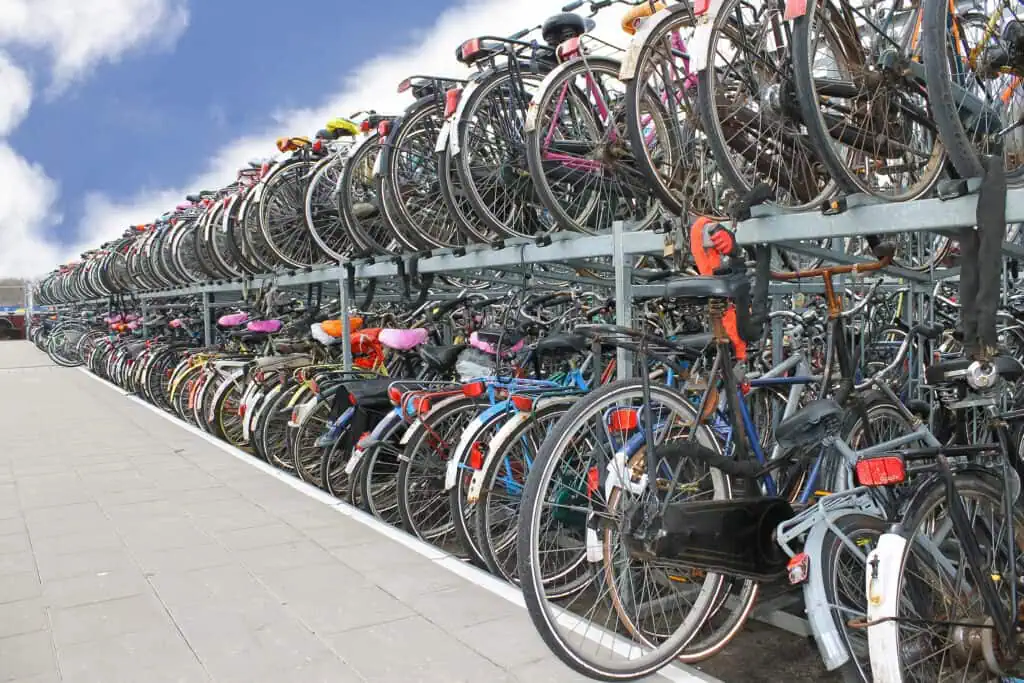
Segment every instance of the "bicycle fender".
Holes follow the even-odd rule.
[[[445,120],[442,125],[437,138],[434,149],[435,153],[441,153],[446,151],[448,147],[451,130],[451,120]]]
[[[455,401],[462,400],[465,396],[457,395],[443,400],[433,406],[427,414],[414,420],[403,436],[400,442],[400,446],[405,446],[411,441],[413,437],[426,429],[425,421],[431,414]],[[401,458],[405,458],[404,453]]]
[[[403,422],[400,409],[394,409],[379,422],[365,439],[360,439],[354,447],[352,454],[345,466],[346,475],[352,475],[367,450],[381,441],[389,433]]]
[[[875,622],[896,616],[899,599],[899,586],[900,568],[906,545],[906,539],[897,533],[885,533],[879,539],[877,546],[868,555],[865,583],[867,602],[867,616],[869,624],[875,624],[867,627],[872,678],[875,683],[902,683],[897,633],[899,623],[894,619],[880,623]]]
[[[830,671],[838,669],[849,661],[850,655],[843,638],[836,626],[823,584],[826,579],[823,568],[823,545],[826,535],[831,530],[828,524],[816,523],[809,532],[802,551],[809,557],[808,579],[803,583],[803,590],[805,609],[811,632],[826,669]],[[841,514],[833,516],[833,520],[839,518]],[[852,510],[858,514],[862,514],[860,510]]]
[[[640,30],[632,37],[621,66],[619,77],[622,81],[632,80],[636,75],[639,56],[647,40],[657,26],[661,25],[676,13],[683,10],[690,11],[689,3],[682,3],[661,10],[652,15],[645,20]]]
[[[503,449],[505,443],[512,433],[522,424],[530,420],[532,413],[516,412],[503,424],[489,444],[484,463],[481,469],[474,471],[467,492],[467,499],[470,504],[475,504],[478,500],[483,487],[485,474],[493,461]]]
[[[457,484],[458,472],[464,460],[472,445],[474,438],[490,419],[501,413],[509,411],[510,407],[514,410],[511,402],[506,400],[490,406],[476,416],[463,431],[455,448],[451,453],[447,462],[444,491],[449,491]]]
[[[528,106],[524,126],[525,133],[535,131],[539,111],[536,97],[542,95],[561,74],[562,74],[579,60],[571,60],[561,64],[546,75],[536,91]],[[605,57],[594,57],[589,55],[583,58],[588,63],[600,63],[616,69],[622,69],[619,60]]]
[[[697,24],[688,47],[691,56],[690,67],[694,73],[699,73],[707,69],[711,40],[716,17],[723,3],[715,2],[710,4],[708,11],[697,17]]]
[[[453,156],[457,156],[461,152],[458,133],[466,107],[467,103],[476,89],[478,89],[485,78],[478,79],[468,83],[463,90],[455,113],[451,119],[452,124],[450,132],[449,146]]]

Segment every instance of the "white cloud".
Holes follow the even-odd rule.
[[[45,273],[56,265],[66,251],[46,238],[45,230],[61,222],[61,217],[54,212],[59,187],[41,167],[20,156],[6,140],[29,113],[33,97],[32,83],[27,73],[3,48],[17,48],[20,55],[27,50],[46,53],[50,60],[50,93],[54,95],[86,76],[100,64],[117,61],[130,51],[144,47],[163,49],[173,44],[187,27],[188,15],[186,0],[0,0],[0,179],[0,276],[30,276]]]
[[[172,207],[185,195],[201,189],[213,189],[228,184],[248,160],[270,156],[274,153],[273,140],[283,135],[308,135],[321,128],[328,118],[367,109],[399,114],[411,102],[408,93],[400,94],[395,90],[400,81],[413,74],[465,77],[468,71],[454,59],[455,49],[464,40],[481,35],[509,35],[517,30],[539,25],[558,8],[549,0],[522,0],[513,3],[506,0],[480,0],[456,6],[442,13],[433,26],[411,33],[419,40],[405,49],[375,57],[354,68],[343,81],[341,90],[323,101],[308,108],[273,113],[267,128],[230,141],[211,153],[203,170],[194,177],[186,179],[174,188],[142,189],[132,197],[119,201],[100,195],[91,196],[80,234],[85,243],[100,243],[121,233],[126,226],[149,221]],[[612,9],[600,13],[596,36],[623,47],[627,44],[626,36],[617,28],[624,9]]]
[[[0,4],[0,44],[19,45],[46,51],[52,60],[53,85],[58,89],[65,87],[102,62],[114,62],[127,52],[141,47],[164,48],[173,44],[187,27],[189,14],[184,0],[3,0]]]
[[[11,60],[4,52],[0,50],[0,138],[7,135],[19,125],[29,110],[32,99],[32,86],[27,74],[15,64]]]

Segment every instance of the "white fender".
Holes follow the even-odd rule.
[[[505,443],[519,425],[531,419],[532,413],[516,412],[506,421],[491,440],[488,449],[482,468],[473,474],[467,495],[468,500],[471,504],[477,502],[484,485],[484,473],[489,470],[492,462],[503,451]],[[576,397],[559,396],[539,397],[534,406],[534,412],[555,403],[563,403],[569,406],[576,401]]]
[[[470,81],[464,88],[455,112],[451,120],[452,124],[449,133],[449,146],[453,156],[457,156],[461,152],[458,133],[461,120],[466,108],[466,104],[475,90],[479,88],[482,79]]]
[[[896,616],[899,597],[899,585],[900,571],[907,540],[899,534],[885,533],[880,538],[876,548],[869,553],[866,575],[867,616],[869,623]],[[872,676],[874,683],[902,683],[897,633],[898,621],[890,620],[867,627]]]
[[[475,504],[478,500],[484,485],[485,472],[489,470],[490,465],[497,456],[503,449],[506,441],[518,426],[530,419],[530,414],[518,412],[510,416],[490,441],[484,463],[481,469],[474,471],[467,492],[467,499],[470,504]]]
[[[448,147],[451,130],[451,120],[445,120],[442,125],[435,143],[435,152],[437,153],[444,152]]]
[[[464,458],[464,454],[468,452],[476,436],[484,426],[483,414],[479,414],[464,429],[454,450],[450,452],[446,467],[444,490],[449,492],[457,483],[460,465]]]
[[[667,7],[646,18],[641,27],[633,36],[628,47],[620,69],[619,80],[628,81],[635,77],[639,56],[642,49],[648,38],[656,28],[671,18],[677,11],[682,11],[683,5],[675,5],[678,9],[674,13],[671,7]]]
[[[692,72],[699,73],[705,70],[708,64],[711,39],[715,21],[723,2],[712,2],[707,12],[697,18],[697,23],[692,36],[687,46],[691,58],[690,65]]]
[[[561,64],[546,75],[537,89],[528,106],[524,127],[525,132],[531,132],[536,129],[538,113],[538,103],[555,80],[561,77],[564,72],[580,60],[574,59]],[[621,70],[621,64],[618,60],[606,57],[585,56],[585,62],[590,63],[600,63],[608,65],[617,70]]]

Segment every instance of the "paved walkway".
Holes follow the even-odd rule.
[[[130,683],[225,681],[262,682],[379,682],[570,683],[584,680],[556,661],[536,635],[523,608],[500,596],[501,587],[486,591],[487,577],[439,553],[424,555],[352,517],[345,509],[314,498],[223,450],[76,369],[55,368],[28,342],[1,342],[0,355],[0,681]],[[698,680],[677,669],[674,680]]]

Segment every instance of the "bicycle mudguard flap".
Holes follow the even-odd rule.
[[[829,524],[815,523],[807,534],[802,550],[809,558],[808,578],[802,583],[805,609],[810,629],[826,669],[832,672],[850,661],[850,653],[843,636],[839,631],[823,584],[832,578],[824,572],[823,563],[825,552],[823,548],[825,537],[831,530]]]
[[[902,564],[907,541],[901,534],[886,533],[881,535],[876,546],[868,555],[865,575],[867,604],[868,634],[868,646],[870,655],[872,679],[875,683],[903,683],[898,633],[899,622],[895,619],[900,598],[899,588]]]
[[[758,581],[773,581],[786,578],[788,557],[775,541],[774,533],[777,526],[795,514],[787,500],[776,496],[747,499],[670,503],[660,521],[660,530],[657,520],[645,525],[643,520],[646,510],[642,507],[633,512],[630,527],[644,530],[640,533],[633,531],[626,534],[626,539],[634,553],[651,554],[660,559],[670,559],[692,567]]]

